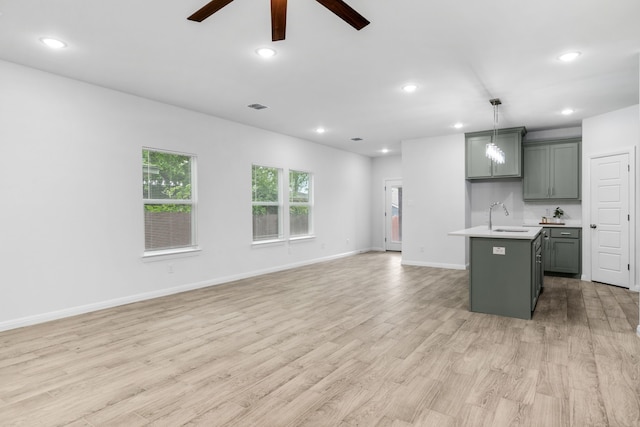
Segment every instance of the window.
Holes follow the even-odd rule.
[[[281,169],[254,165],[252,167],[252,201],[253,223],[253,241],[262,241],[283,239],[282,230],[281,210],[282,201],[280,189],[280,185]]]
[[[143,149],[142,154],[143,178],[142,176],[145,232],[145,252],[162,251],[195,247],[196,243],[195,224],[195,156],[187,154],[174,153],[149,149]]]
[[[311,174],[307,172],[289,170],[289,219],[290,237],[308,236],[312,234],[312,226],[311,215],[312,213]]]

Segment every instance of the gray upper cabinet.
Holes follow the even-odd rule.
[[[505,164],[496,164],[486,157],[486,147],[491,141],[493,131],[485,131],[469,133],[465,134],[466,148],[466,179],[518,178],[522,176],[522,138],[526,133],[525,127],[518,127],[516,128],[500,129],[495,143],[505,154]]]
[[[580,138],[550,141],[525,144],[523,148],[523,186],[524,200],[580,200]]]

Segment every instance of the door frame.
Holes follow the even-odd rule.
[[[587,260],[588,268],[583,264],[582,280],[592,281],[592,276],[591,274],[593,261],[591,256],[592,248],[591,230],[589,226],[592,222],[591,213],[591,161],[594,159],[624,154],[628,154],[629,162],[629,212],[631,219],[629,222],[629,258],[630,262],[629,279],[629,290],[640,291],[640,285],[636,279],[637,266],[636,249],[636,226],[637,222],[636,211],[636,147],[632,146],[595,154],[591,154],[588,158],[588,166],[582,169],[588,171],[583,180],[583,188],[588,190],[582,191],[583,213],[583,260]]]
[[[402,178],[385,178],[383,185],[383,208],[382,212],[383,220],[383,245],[384,251],[388,251],[387,232],[387,187],[393,185],[398,185],[402,188]],[[402,249],[399,251],[402,252]]]

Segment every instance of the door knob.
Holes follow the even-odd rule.
[[[597,228],[597,225],[595,224],[590,224],[590,228],[595,229]]]

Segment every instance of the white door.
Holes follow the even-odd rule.
[[[390,251],[402,251],[402,180],[387,180],[385,183],[385,250]]]
[[[590,208],[591,258],[591,276],[594,281],[630,288],[630,280],[629,261],[630,257],[629,186],[629,153],[592,158],[590,165],[591,177],[590,190],[591,204]]]

